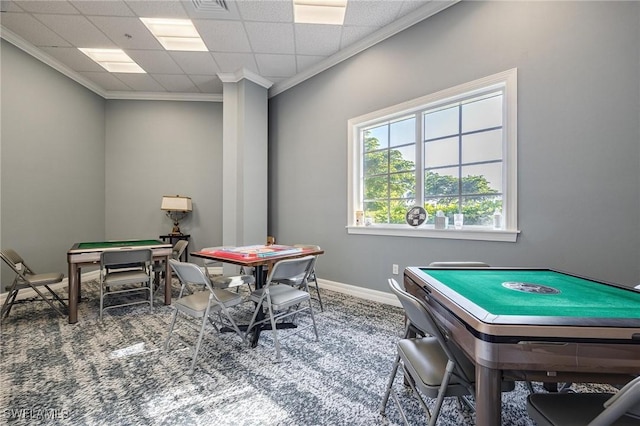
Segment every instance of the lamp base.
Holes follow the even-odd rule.
[[[183,235],[183,234],[180,230],[179,226],[176,224],[174,224],[173,228],[170,234],[173,235]]]

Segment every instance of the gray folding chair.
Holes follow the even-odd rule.
[[[316,256],[306,256],[301,258],[280,260],[270,270],[264,286],[252,292],[249,299],[256,303],[256,308],[247,329],[247,335],[254,327],[269,328],[265,325],[269,324],[273,335],[277,361],[282,361],[280,346],[277,330],[278,321],[294,316],[302,312],[309,311],[312,324],[302,327],[297,327],[297,332],[313,326],[317,342],[318,334],[312,307],[311,298],[308,291],[307,279],[314,267]],[[302,277],[302,284],[297,287],[278,283],[294,277]],[[265,308],[268,316],[259,320],[259,315]],[[308,301],[308,307],[302,304]]]
[[[244,268],[240,268],[240,275],[215,275],[211,272],[211,268],[221,266],[223,262],[205,259],[203,261],[204,268],[203,269],[209,278],[214,287],[223,288],[235,288],[236,292],[239,292],[242,286],[246,285],[249,293],[253,290],[252,286],[255,286],[255,278],[253,275],[253,268],[247,268],[252,270],[245,273]],[[206,250],[215,250],[215,247],[211,247]]]
[[[420,405],[429,418],[429,425],[435,425],[445,397],[454,396],[460,398],[468,395],[475,396],[475,366],[444,334],[428,306],[420,300],[407,292],[393,279],[389,279],[389,286],[401,303],[408,319],[405,331],[405,337],[397,343],[397,354],[380,408],[380,414],[385,415],[386,406],[390,396],[397,405],[404,423],[410,424],[393,388],[394,381],[399,367],[402,366],[408,383]],[[408,338],[410,326],[422,332],[424,337]],[[434,407],[431,412],[421,395],[436,399]],[[514,382],[504,382],[502,390],[511,390],[515,388]],[[465,404],[472,406],[469,400],[461,399]]]
[[[21,256],[11,249],[0,250],[0,256],[5,263],[11,268],[16,275],[8,291],[0,313],[0,317],[4,316],[6,318],[9,314],[12,307],[16,300],[19,291],[23,289],[31,288],[61,316],[66,316],[67,306],[64,302],[49,286],[49,285],[61,282],[64,276],[62,273],[46,273],[36,274],[25,262]],[[38,287],[44,287],[63,308],[59,308],[48,298],[40,291]]]
[[[196,264],[181,262],[171,258],[170,264],[181,283],[181,289],[177,300],[173,302],[174,311],[163,350],[168,351],[177,318],[178,312],[191,317],[202,319],[198,338],[193,349],[193,358],[189,372],[193,373],[204,333],[207,319],[219,333],[220,330],[211,318],[209,314],[216,313],[222,327],[230,327],[245,342],[245,337],[236,324],[229,312],[229,308],[239,305],[246,301],[238,293],[227,290],[228,286],[224,289],[213,286],[207,274]],[[185,295],[186,288],[191,284],[204,287],[204,290],[194,292],[193,294]]]
[[[147,303],[153,307],[152,254],[151,249],[135,249],[131,250],[106,251],[101,254],[100,267],[100,320],[103,320],[103,311],[119,307]],[[125,300],[105,307],[105,298],[116,295],[122,297],[130,293],[148,293],[148,298],[142,299]],[[132,287],[135,283],[141,285]]]
[[[312,271],[308,274],[307,281],[307,285],[311,287],[315,288],[317,295],[318,301],[321,311],[324,311],[320,292],[317,280],[315,269],[315,262],[314,267]],[[286,284],[297,287],[302,287],[304,284],[303,279],[303,275],[298,277],[293,277],[278,281],[279,283]],[[295,244],[294,247],[296,247],[304,249],[321,250],[320,246],[314,245]],[[311,284],[312,281],[315,284],[312,286]],[[316,260],[317,262],[317,255]]]
[[[614,394],[608,393],[538,393],[529,395],[527,401],[527,411],[530,417],[540,426],[615,426],[640,425],[640,377],[636,377]]]
[[[188,240],[178,240],[172,248],[172,252],[171,257],[173,259],[179,260],[188,246]],[[165,274],[165,269],[163,263],[155,261],[153,267],[154,273],[157,277]],[[154,289],[157,291],[160,287],[160,280],[158,280],[155,285]]]

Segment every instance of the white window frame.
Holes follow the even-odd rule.
[[[519,233],[517,222],[517,68],[506,71],[463,84],[354,118],[348,120],[348,184],[347,233],[354,234],[455,239],[515,242]],[[486,227],[465,226],[461,229],[436,230],[433,225],[425,225],[415,228],[405,224],[386,224],[356,225],[356,211],[363,210],[361,205],[362,157],[360,138],[360,130],[375,123],[413,113],[417,111],[443,104],[454,102],[460,98],[472,96],[476,92],[485,92],[494,89],[503,90],[506,105],[503,122],[503,183],[504,229],[493,229]],[[422,167],[420,161],[415,167]]]

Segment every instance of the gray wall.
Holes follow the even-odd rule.
[[[391,276],[391,265],[423,265],[435,260],[479,260],[494,265],[551,267],[627,285],[640,284],[640,2],[462,2],[277,96],[270,100],[270,232],[281,242],[319,243],[326,251],[317,264],[320,278],[386,291],[386,278]],[[347,215],[347,119],[508,69],[517,67],[519,96],[518,161],[519,238],[516,243],[347,235],[345,228]]]
[[[14,248],[36,272],[66,271],[66,252],[74,242],[104,239],[105,209],[104,177],[105,173],[104,157],[105,139],[104,100],[3,40],[0,45],[1,65],[1,208],[0,212],[1,248]],[[3,263],[2,268],[2,287],[11,284],[13,274]]]
[[[170,231],[173,224],[160,209],[162,195],[179,194],[192,196],[194,212],[180,224],[183,232],[192,234],[191,249],[222,244],[221,180],[222,150],[222,103],[151,101],[107,101],[10,44],[1,40],[1,142],[0,243],[2,248],[15,248],[36,271],[67,271],[66,252],[74,242],[127,238],[155,238]],[[2,264],[2,289],[11,283],[14,275]]]
[[[184,195],[192,198],[193,212],[180,223],[181,232],[192,235],[189,249],[218,245],[222,243],[222,211],[220,202],[222,198],[222,104],[205,102],[131,101],[107,101],[106,112],[106,239],[155,238],[172,230],[172,223],[160,209],[162,195]]]

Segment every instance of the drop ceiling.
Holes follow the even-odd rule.
[[[18,0],[1,2],[0,34],[3,38],[105,98],[130,99],[175,99],[220,101],[222,97],[223,80],[232,81],[233,77],[250,79],[268,88],[270,96],[280,93],[400,31],[454,4],[457,0],[349,0],[343,26],[293,23],[293,6],[291,0],[179,0],[167,1],[145,0],[83,0],[75,1],[53,0],[46,1]],[[140,21],[139,17],[187,18],[192,20],[208,48],[207,52],[166,51]],[[121,48],[145,70],[146,74],[109,73],[77,49],[82,48]]]

